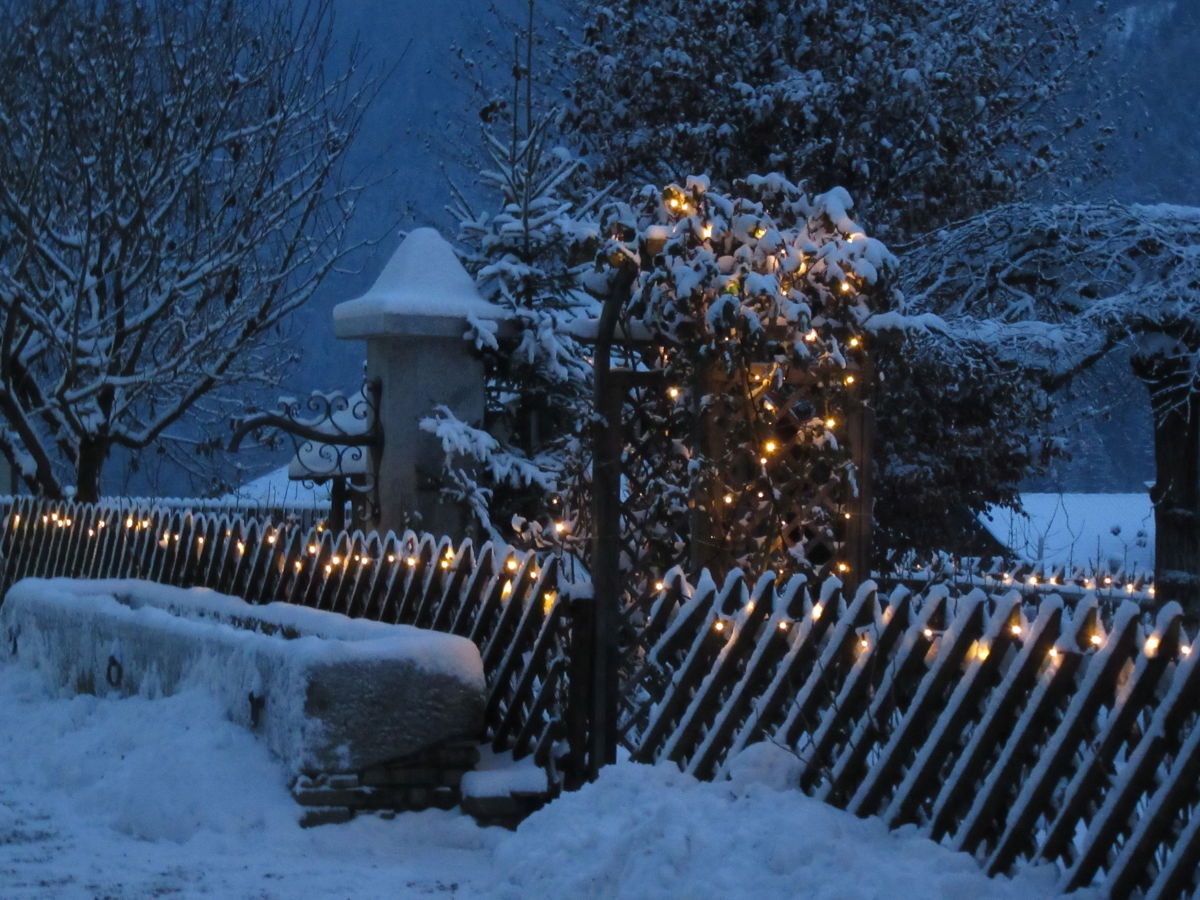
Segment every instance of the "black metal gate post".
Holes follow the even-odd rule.
[[[620,562],[620,484],[622,439],[620,423],[623,387],[611,371],[611,351],[619,313],[627,304],[637,272],[636,262],[626,259],[614,274],[600,319],[594,355],[594,401],[597,420],[594,424],[593,451],[593,546],[592,565],[593,599],[589,729],[588,778],[595,778],[602,766],[615,762],[617,741],[618,678],[617,627],[621,590],[619,570]]]

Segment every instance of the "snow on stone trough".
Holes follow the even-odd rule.
[[[81,693],[163,696],[200,684],[214,694],[232,720],[253,729],[291,772],[350,772],[405,756],[447,740],[476,737],[482,726],[485,682],[478,648],[463,637],[368,621],[281,603],[258,606],[202,588],[181,589],[135,580],[23,579],[10,589],[0,610],[0,653],[43,671],[61,687]]]

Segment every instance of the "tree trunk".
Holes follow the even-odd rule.
[[[80,502],[93,503],[100,499],[100,479],[103,465],[109,453],[110,445],[107,441],[100,438],[85,438],[80,445],[76,465],[76,475],[77,479],[75,499]]]
[[[1200,393],[1191,387],[1189,369],[1180,359],[1172,357],[1134,358],[1134,371],[1149,388],[1154,422],[1156,481],[1151,491],[1155,517],[1155,589],[1158,606],[1175,600],[1184,608],[1187,623],[1194,627],[1200,622]]]

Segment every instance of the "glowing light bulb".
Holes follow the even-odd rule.
[[[418,559],[414,556],[408,556],[405,560],[405,564],[409,567],[415,567],[418,563]]]
[[[670,399],[677,399],[680,395],[680,391],[678,387],[672,386],[667,389],[667,394]]]
[[[844,293],[850,292],[853,289],[849,282],[845,281],[840,284],[840,290]]]
[[[1022,626],[1019,624],[1012,624],[1009,629],[1011,634],[1014,636],[1019,636],[1022,632]]]
[[[789,626],[788,627],[788,622],[784,621],[780,621],[778,627],[780,631],[787,631]]]
[[[712,237],[713,231],[713,225],[710,222],[702,227],[701,232],[701,238],[704,240],[708,240]]]
[[[807,342],[815,342],[818,338],[818,332],[814,329],[810,329],[804,336],[804,340]]]
[[[718,632],[722,632],[725,628],[725,624],[722,620],[717,620],[714,624],[714,630]]]
[[[854,384],[856,380],[854,375],[847,375],[844,380],[845,385],[850,385]]]
[[[1161,643],[1160,638],[1154,635],[1149,636],[1144,643],[1144,650],[1147,656],[1151,656],[1157,653]]]
[[[820,619],[824,611],[824,607],[822,603],[818,602],[814,604],[811,613],[811,618],[815,621]]]
[[[768,459],[764,456],[759,458],[760,465],[766,466],[768,462]]]
[[[981,661],[986,660],[990,653],[990,649],[985,645],[981,644],[977,646],[976,653],[976,657]]]
[[[559,521],[554,524],[554,529],[556,533],[561,534],[565,533],[567,529],[565,522]]]
[[[506,568],[510,571],[515,571],[519,565],[518,561],[514,558],[510,558],[506,563]]]
[[[338,555],[334,555],[331,559],[332,565],[337,565],[341,564],[342,558]]]
[[[726,494],[723,499],[725,504],[729,505],[733,503],[734,499],[733,495],[729,494]]]
[[[1192,649],[1190,645],[1184,644],[1180,646],[1180,651],[1183,656],[1190,656]]]
[[[928,627],[924,628],[922,633],[926,639],[933,639],[934,633],[932,629]]]
[[[774,453],[778,448],[778,444],[772,440],[768,440],[764,446],[764,450],[768,453]]]
[[[666,586],[664,582],[659,581],[655,583],[654,588],[655,590],[660,592],[664,590]]]
[[[502,588],[501,595],[503,597],[507,597],[512,594],[513,589],[513,585],[511,580],[507,580],[504,584]]]
[[[857,348],[861,346],[861,339],[856,336],[852,336],[848,341],[848,346],[852,348]]]
[[[845,573],[850,570],[850,566],[845,562],[839,562],[836,567],[839,572]]]
[[[1103,636],[1098,632],[1093,632],[1089,637],[1089,642],[1094,646],[1100,646],[1103,642]]]
[[[1059,651],[1056,646],[1052,646],[1048,652],[1049,656],[1053,659],[1057,659],[1059,656]]]
[[[836,419],[831,417],[826,419],[824,423],[827,429],[832,429],[836,427],[837,423]]]

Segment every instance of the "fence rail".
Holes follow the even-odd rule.
[[[229,511],[199,511],[127,501],[92,505],[17,497],[0,500],[0,589],[23,577],[140,578],[183,587],[203,586],[256,603],[281,601],[392,623],[415,625],[467,636],[479,646],[488,683],[486,730],[497,749],[511,749],[518,758],[530,754],[557,778],[571,763],[555,746],[569,736],[563,716],[569,673],[567,646],[569,597],[559,587],[557,561],[488,542],[477,550],[468,540],[459,545],[427,535],[333,532],[320,523],[306,524],[289,511],[260,518]]]

